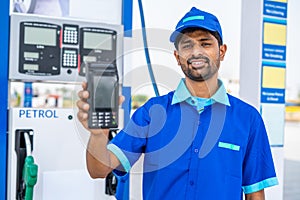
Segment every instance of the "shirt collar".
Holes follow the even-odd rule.
[[[187,101],[189,104],[190,101],[196,99],[194,100],[198,101],[199,97],[195,97],[191,95],[185,84],[185,79],[181,79],[181,80],[177,88],[174,93],[172,100],[172,105],[178,103],[185,101]],[[206,100],[209,100],[206,102],[212,102],[207,104],[213,104],[211,103],[217,102],[225,105],[230,106],[230,104],[225,87],[222,81],[218,79],[219,88],[218,89],[214,95],[210,98]],[[199,98],[202,99],[203,102],[203,98]]]

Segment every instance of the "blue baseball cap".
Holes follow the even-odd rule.
[[[213,32],[217,31],[222,41],[223,41],[222,30],[219,22],[217,18],[217,17],[212,14],[198,9],[194,7],[189,11],[189,12],[185,14],[183,18],[179,21],[174,32],[172,33],[170,37],[170,41],[174,43],[175,42],[177,37],[184,29],[189,28],[195,27],[196,28],[202,28]]]

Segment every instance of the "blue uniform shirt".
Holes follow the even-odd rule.
[[[251,106],[227,93],[222,83],[216,93],[209,99],[201,99],[195,100],[189,93],[182,80],[176,91],[160,97],[152,98],[135,112],[127,126],[115,136],[107,148],[117,156],[121,163],[120,168],[114,171],[118,176],[124,176],[130,171],[131,167],[144,152],[143,200],[177,199],[184,200],[200,199],[209,200],[241,200],[243,192],[247,194],[278,184],[275,172],[266,130],[260,114]]]

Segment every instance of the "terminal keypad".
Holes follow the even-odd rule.
[[[116,125],[116,114],[113,112],[93,112],[91,118],[92,116],[92,127],[99,128],[103,128],[111,126]]]

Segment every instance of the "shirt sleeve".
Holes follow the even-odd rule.
[[[274,165],[271,151],[264,123],[259,113],[258,112],[253,124],[251,130],[243,164],[243,176],[242,187],[245,194],[253,193],[268,187],[273,186],[278,184],[278,179],[277,181]]]
[[[108,150],[115,154],[119,160],[122,165],[113,172],[117,175],[123,175],[129,172],[129,171],[133,165],[139,158],[144,151],[144,147],[146,143],[146,139],[148,131],[148,126],[150,122],[149,114],[146,106],[142,106],[137,110],[135,112],[130,120],[124,129],[119,132],[110,142],[107,146]]]

